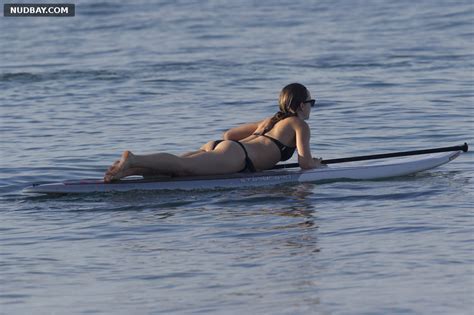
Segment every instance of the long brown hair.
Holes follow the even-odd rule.
[[[272,129],[276,123],[284,119],[289,117],[296,116],[296,112],[302,102],[306,100],[308,96],[308,92],[307,88],[303,85],[298,83],[293,83],[284,87],[280,93],[279,98],[279,110],[269,121],[264,127],[262,134],[264,134]]]

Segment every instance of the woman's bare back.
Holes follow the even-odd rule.
[[[299,119],[295,117],[290,117],[276,123],[270,131],[264,133],[268,120],[272,118],[268,118],[261,121],[253,134],[240,141],[244,144],[248,151],[249,156],[257,169],[266,169],[271,167],[280,161],[281,157],[281,152],[275,143],[269,138],[261,136],[263,133],[268,136],[277,140],[289,147],[296,147],[296,137],[295,124]]]

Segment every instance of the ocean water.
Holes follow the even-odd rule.
[[[76,2],[75,18],[0,18],[0,314],[473,314],[474,306],[473,154],[469,151],[447,165],[416,175],[380,181],[310,184],[218,191],[147,193],[142,192],[53,197],[24,195],[20,190],[34,182],[50,182],[102,176],[104,171],[126,148],[138,153],[168,152],[176,154],[197,149],[203,142],[221,137],[222,132],[242,122],[254,121],[274,114],[280,88],[294,81],[306,84],[318,102],[310,117],[312,154],[328,158],[474,143],[474,2],[425,0],[417,1],[145,1],[80,1]]]

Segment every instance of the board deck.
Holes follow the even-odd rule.
[[[408,175],[433,168],[449,162],[459,156],[460,151],[429,154],[424,155],[389,159],[360,163],[347,163],[309,170],[294,169],[284,170],[270,170],[254,173],[243,173],[224,175],[184,177],[139,178],[135,177],[126,178],[112,183],[104,183],[102,179],[95,179],[73,180],[59,183],[37,184],[27,187],[22,192],[27,193],[56,194],[105,192],[143,190],[159,191],[164,190],[200,190],[265,186],[290,183],[315,182],[345,180],[373,180]]]

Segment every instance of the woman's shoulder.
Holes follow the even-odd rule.
[[[298,117],[294,116],[293,116],[285,119],[286,122],[291,125],[295,128],[304,128],[308,127],[308,124],[303,120]]]

